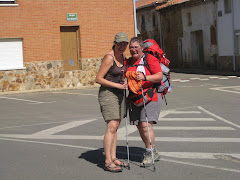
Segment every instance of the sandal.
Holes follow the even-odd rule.
[[[127,164],[122,162],[117,158],[114,158],[112,161],[114,164],[120,167],[127,167]],[[117,164],[114,162],[118,160],[120,163],[121,164]]]
[[[105,164],[105,166],[104,170],[107,171],[114,173],[121,172],[122,172],[122,171],[121,167],[119,170],[119,166],[117,166],[111,167],[111,165],[115,163],[111,162],[107,164]]]

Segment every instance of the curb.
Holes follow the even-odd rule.
[[[14,91],[0,92],[0,97],[1,95],[16,94],[30,93],[39,92],[50,92],[59,91],[70,90],[85,89],[94,88],[98,88],[101,86],[97,84],[89,86],[74,87],[68,88],[57,88],[41,89],[26,90],[22,91]]]

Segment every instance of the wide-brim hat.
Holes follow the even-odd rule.
[[[116,34],[115,37],[115,41],[116,43],[125,42],[129,42],[128,39],[128,37],[126,33],[120,32]]]

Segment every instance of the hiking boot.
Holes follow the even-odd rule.
[[[155,147],[153,151],[154,155],[154,161],[159,161],[160,159],[160,155],[156,148]]]
[[[152,165],[152,152],[150,151],[146,151],[144,154],[142,162],[140,164],[141,167],[148,167]],[[160,159],[160,155],[156,148],[155,147],[153,151],[154,161],[159,161]]]
[[[141,163],[140,162],[140,167],[148,167],[152,165],[152,156],[151,151],[146,151],[143,156],[143,159]]]

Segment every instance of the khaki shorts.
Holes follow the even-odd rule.
[[[140,122],[142,122],[146,121],[146,114],[145,112],[147,111],[147,118],[149,122],[153,122],[153,124],[157,124],[159,117],[159,116],[161,109],[162,101],[162,97],[160,93],[156,93],[158,94],[158,101],[152,101],[146,104],[146,111],[145,110],[144,106],[138,107],[132,104],[129,104],[129,109],[130,125],[139,125]]]
[[[98,98],[100,106],[100,109],[102,113],[104,120],[107,121],[117,119],[121,120],[124,116],[124,103],[123,94],[123,90],[101,86],[99,90]]]

